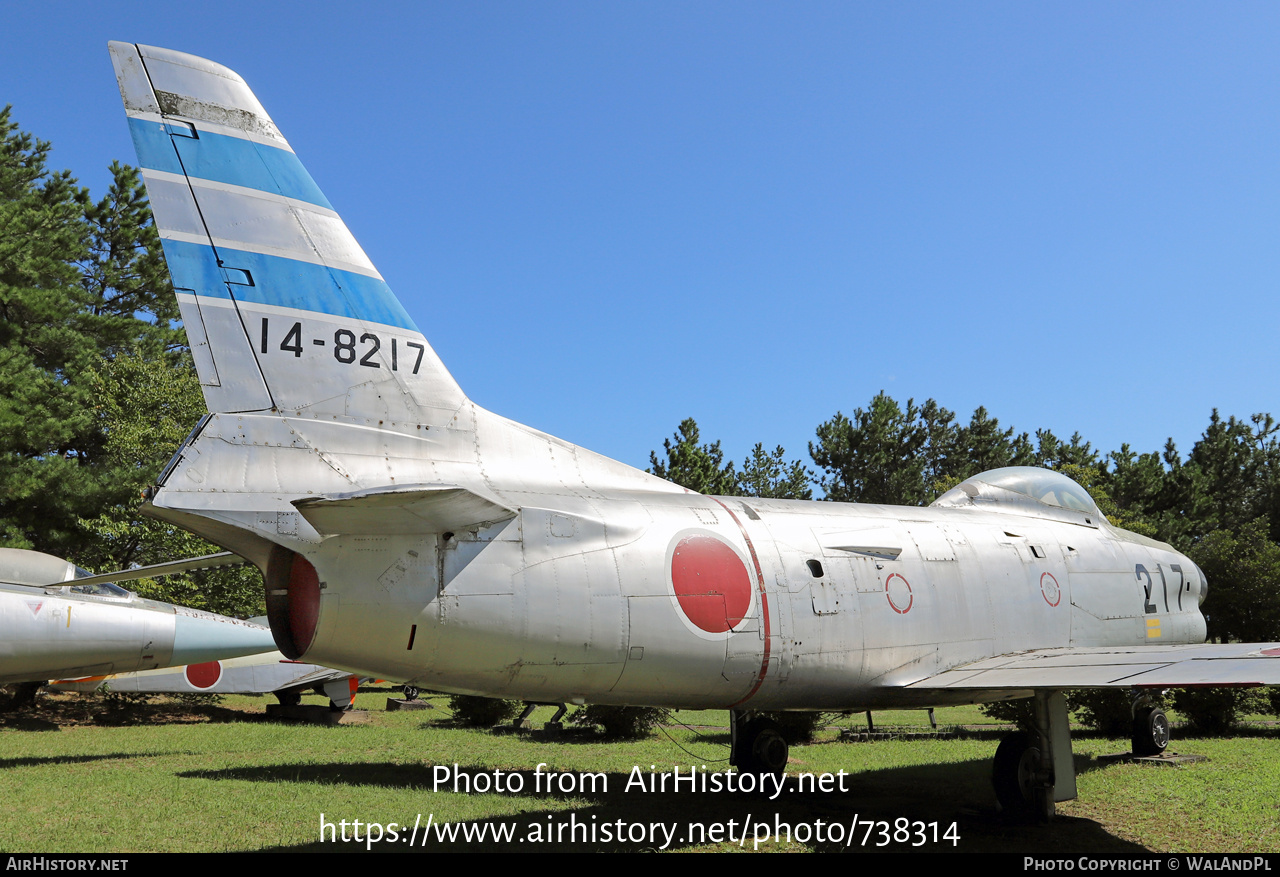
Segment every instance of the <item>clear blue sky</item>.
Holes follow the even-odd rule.
[[[1280,5],[1255,3],[531,3],[291,4],[258,2],[205,5],[142,2],[31,4],[5,9],[0,98],[23,128],[54,144],[53,161],[102,194],[111,160],[135,161],[106,49],[109,38],[158,45],[206,56],[241,72],[462,386],[480,405],[639,467],[687,415],[739,461],[756,441],[803,458],[817,424],[885,390],[900,400],[934,398],[965,420],[977,405],[1020,430],[1079,431],[1099,449],[1157,450],[1172,436],[1185,454],[1217,406],[1225,416],[1279,411],[1280,321]]]

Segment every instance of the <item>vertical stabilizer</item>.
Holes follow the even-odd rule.
[[[407,421],[440,420],[466,401],[464,395],[243,80],[225,67],[185,53],[113,41],[109,46],[134,141],[209,411],[216,412],[274,411]]]

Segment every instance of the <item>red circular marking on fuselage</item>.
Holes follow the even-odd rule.
[[[751,585],[748,570],[738,554],[726,543],[707,535],[692,535],[680,540],[674,551],[671,562],[671,580],[675,595],[684,614],[695,626],[710,633],[726,633],[740,624],[750,605]]]
[[[222,674],[220,662],[213,661],[197,664],[187,665],[185,669],[185,675],[188,682],[194,687],[201,689],[210,688],[218,682]]]
[[[1051,573],[1045,572],[1040,579],[1040,585],[1043,597],[1050,606],[1055,607],[1059,605],[1061,597],[1061,589],[1056,579]]]
[[[913,604],[914,599],[911,587],[908,581],[901,574],[893,573],[886,579],[885,586],[885,595],[891,607],[896,612],[900,614],[905,614],[910,611]],[[895,599],[891,590],[891,584],[895,578],[900,579],[903,585],[906,589],[906,603],[905,607],[900,607]],[[899,601],[902,596],[900,589],[898,593]]]

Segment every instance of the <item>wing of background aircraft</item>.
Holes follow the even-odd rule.
[[[287,660],[278,650],[270,652],[170,668],[61,680],[51,684],[56,688],[85,692],[95,691],[106,685],[113,691],[145,693],[246,694],[277,693],[323,686],[335,681],[349,679],[352,674],[318,665]]]
[[[232,566],[244,565],[246,560],[230,552],[218,553],[102,574],[75,576],[75,587],[80,588],[105,583],[115,583],[146,578],[158,578],[185,572]]]

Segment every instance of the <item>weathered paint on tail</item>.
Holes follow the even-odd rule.
[[[134,142],[210,413],[265,411],[417,422],[443,420],[466,401],[464,395],[242,78],[218,63],[163,49],[112,41],[110,49]]]

